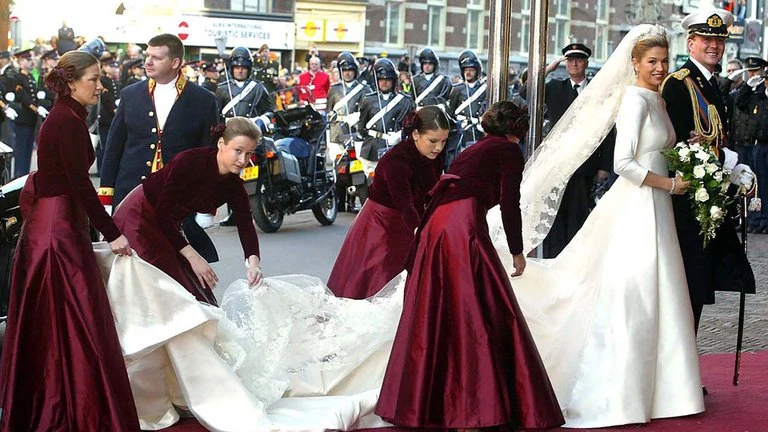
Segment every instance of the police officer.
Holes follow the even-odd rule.
[[[96,149],[97,170],[101,173],[101,165],[103,158],[104,148],[106,144],[111,124],[116,112],[119,101],[121,87],[119,83],[119,63],[113,57],[102,62],[102,76],[99,78],[104,89],[101,95],[98,107],[99,111],[98,123],[99,143]]]
[[[15,94],[12,92],[15,87],[14,82],[16,72],[11,62],[11,53],[8,51],[0,51],[0,122],[2,122],[2,133],[0,137],[3,143],[8,144],[12,149],[15,145],[14,134],[14,120],[18,117],[18,113],[12,106],[10,101],[6,100],[6,95],[14,95],[10,97],[15,101]],[[10,174],[10,159],[6,159],[5,173]]]
[[[464,50],[460,55],[458,60],[463,81],[453,85],[449,98],[448,107],[448,112],[457,122],[456,126],[452,131],[446,146],[446,169],[459,152],[472,144],[485,135],[478,128],[480,118],[486,109],[486,94],[487,86],[482,76],[482,65],[475,53],[470,50]]]
[[[363,143],[357,157],[362,163],[367,176],[373,171],[380,157],[391,147],[399,143],[401,139],[402,119],[415,109],[415,104],[409,96],[396,92],[398,73],[393,62],[385,57],[374,62],[373,74],[379,90],[366,95],[360,106],[360,117],[358,129],[363,137]]]
[[[251,78],[252,62],[250,50],[244,47],[236,47],[231,52],[229,62],[229,81],[220,84],[216,91],[216,96],[222,117],[244,116],[250,118],[255,118],[274,111],[275,107],[263,83]]]
[[[221,117],[226,118],[241,116],[254,119],[272,112],[275,110],[274,102],[261,82],[251,78],[252,59],[250,50],[244,47],[236,47],[230,52],[229,67],[229,80],[218,85],[215,93]],[[220,226],[235,226],[235,221],[230,209],[228,216],[220,222]]]
[[[29,173],[33,148],[35,127],[38,121],[38,117],[45,118],[48,114],[48,110],[39,104],[37,96],[37,84],[31,73],[32,69],[32,50],[29,49],[15,53],[20,69],[15,77],[13,90],[15,103],[15,109],[18,113],[18,117],[14,121],[14,126],[16,138],[14,152],[14,177],[19,177]]]
[[[123,87],[127,87],[133,84],[147,80],[146,73],[144,67],[144,60],[140,58],[127,63],[126,66],[128,69],[128,77]]]
[[[204,75],[204,79],[201,86],[214,93],[218,87],[219,83],[218,79],[219,77],[219,73],[214,63],[205,62],[201,64],[200,68]]]
[[[281,67],[279,63],[274,60],[270,60],[270,52],[267,44],[263,44],[260,48],[258,55],[253,66],[255,79],[261,81],[262,83],[269,92],[273,92],[276,88]]]
[[[360,105],[363,99],[372,90],[367,85],[360,83],[357,79],[359,67],[355,58],[350,52],[341,52],[337,59],[337,67],[341,76],[341,80],[331,86],[328,94],[327,111],[329,120],[331,118],[329,152],[332,159],[343,152],[343,144],[345,137],[357,131],[358,122],[360,118]]]
[[[739,160],[747,164],[753,168],[758,182],[758,193],[762,203],[768,203],[768,128],[768,97],[766,97],[765,70],[768,62],[758,57],[749,57],[745,60],[748,77],[747,82],[740,86],[734,98],[734,104],[733,123],[730,127],[733,144],[739,156]],[[768,234],[768,204],[762,206],[761,210],[750,213],[748,231],[761,234]]]
[[[332,161],[344,151],[344,143],[346,139],[356,132],[360,116],[360,105],[365,95],[371,92],[368,86],[357,81],[359,66],[354,56],[348,52],[341,52],[337,58],[336,64],[341,78],[339,82],[331,85],[328,95],[326,108],[330,125],[330,141],[328,145],[329,156]],[[346,210],[346,185],[337,180],[337,192],[338,208],[341,212]]]
[[[450,78],[444,75],[439,72],[439,59],[431,48],[424,48],[418,55],[421,72],[413,78],[413,82],[415,94],[415,102],[417,106],[439,105],[445,111],[446,107],[452,88]]]

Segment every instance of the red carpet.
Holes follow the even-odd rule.
[[[606,432],[611,431],[643,430],[645,432],[768,432],[768,376],[765,372],[768,368],[768,350],[754,354],[745,353],[742,358],[740,385],[736,387],[732,386],[733,355],[729,354],[706,355],[701,357],[702,378],[709,391],[709,395],[705,397],[706,412],[695,416],[654,421],[646,425],[635,425],[612,428],[581,430]],[[166,430],[172,432],[205,432],[204,428],[194,421],[186,420]],[[378,429],[378,432],[394,432],[407,430],[398,428]],[[561,431],[572,431],[575,429],[557,429]]]

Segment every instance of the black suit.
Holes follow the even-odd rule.
[[[542,245],[544,258],[554,258],[560,253],[582,227],[588,216],[592,207],[590,203],[590,194],[595,177],[599,170],[612,172],[613,158],[613,152],[615,141],[615,130],[612,129],[594,153],[578,168],[570,179],[564,192],[557,215],[549,232]],[[552,79],[545,84],[545,100],[549,121],[553,125],[557,123],[577,97],[576,91],[572,86],[570,79],[560,80]],[[524,86],[520,94],[524,99],[527,95]]]
[[[726,218],[717,233],[715,238],[710,241],[708,247],[704,249],[699,225],[695,218],[687,195],[675,195],[672,199],[677,232],[683,258],[689,290],[697,324],[700,316],[702,305],[715,303],[715,290],[755,292],[755,284],[754,275],[737,236],[734,220],[730,217]],[[662,93],[678,142],[687,140],[694,129],[693,106],[689,92],[685,84],[685,79],[680,79],[673,74],[667,78],[662,86]],[[700,90],[710,103],[715,105],[722,121],[725,135],[728,130],[726,108],[719,91],[708,82],[695,64],[689,60],[680,68],[689,70],[688,77]],[[734,214],[734,209],[729,209]]]

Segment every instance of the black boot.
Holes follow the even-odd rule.
[[[236,222],[232,212],[230,211],[227,217],[221,221],[219,222],[219,226],[228,227],[232,226],[236,226]]]

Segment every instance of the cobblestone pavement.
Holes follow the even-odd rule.
[[[768,349],[768,234],[748,234],[748,256],[755,274],[756,282],[756,295],[747,295],[746,300],[743,351],[756,351]],[[723,292],[717,292],[717,304],[705,306],[698,335],[698,346],[700,353],[711,353],[734,352],[736,343],[738,324],[739,293]]]

